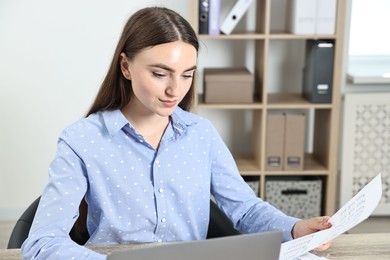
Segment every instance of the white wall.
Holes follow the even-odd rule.
[[[63,128],[84,115],[95,96],[108,67],[118,39],[125,21],[135,10],[148,5],[164,5],[178,11],[185,17],[189,16],[188,1],[158,1],[146,0],[140,1],[118,0],[113,1],[105,0],[33,0],[0,0],[0,7],[0,129],[0,219],[16,219],[22,212],[41,192],[47,180],[47,168],[55,153],[57,137]]]

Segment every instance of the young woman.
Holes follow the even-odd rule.
[[[202,239],[206,238],[209,220],[210,194],[214,196],[218,205],[232,221],[236,229],[244,233],[250,233],[277,230],[283,231],[285,241],[330,227],[325,216],[300,221],[288,216],[257,197],[241,177],[231,154],[209,121],[189,112],[195,94],[194,79],[197,64],[198,46],[197,36],[188,22],[175,12],[164,8],[153,7],[143,9],[135,13],[126,24],[120,39],[107,75],[87,116],[65,129],[59,138],[57,154],[49,169],[49,181],[44,191],[28,238],[22,246],[22,254],[25,259],[102,259],[106,257],[73,242],[68,234],[79,215],[79,204],[84,198],[88,206],[87,229],[90,237],[86,245],[176,241]]]

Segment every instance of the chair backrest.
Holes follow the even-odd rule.
[[[16,248],[20,248],[28,236],[34,217],[40,201],[40,197],[38,197],[24,212],[15,225],[10,237],[7,248],[9,249]],[[207,238],[213,238],[227,236],[242,234],[234,228],[232,223],[222,211],[217,206],[214,201],[210,200],[210,220],[208,230]],[[86,226],[86,219],[88,208],[85,200],[82,200],[79,209],[79,218],[78,218],[69,234],[72,240],[81,245],[85,244],[89,238],[89,235]]]
[[[242,233],[235,229],[230,219],[221,211],[213,200],[210,200],[210,217],[208,230],[207,239],[212,238],[220,237],[238,235]]]
[[[7,248],[9,249],[14,248],[20,248],[22,244],[27,237],[33,221],[40,199],[40,197],[38,197],[25,211],[18,220],[15,225],[11,234],[8,244]]]

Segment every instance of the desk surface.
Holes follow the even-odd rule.
[[[344,234],[336,238],[332,242],[332,246],[328,250],[315,253],[319,256],[322,256],[331,259],[340,259],[361,260],[365,259],[378,260],[390,259],[390,233],[375,233],[371,234]]]
[[[376,260],[386,260],[390,259],[390,233],[376,233],[374,234],[345,234],[340,236],[333,240],[332,245],[328,250],[315,253],[319,256],[323,256],[329,259],[338,259],[361,260],[365,259]],[[120,245],[98,246],[91,247],[91,249],[104,254],[108,254],[114,251],[123,250],[148,246],[154,244],[134,244],[132,245]],[[20,260],[21,258],[19,249],[0,249],[0,259],[15,260]]]

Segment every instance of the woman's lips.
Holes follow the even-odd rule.
[[[160,100],[163,104],[163,105],[167,107],[171,107],[175,106],[177,101],[175,100]]]

